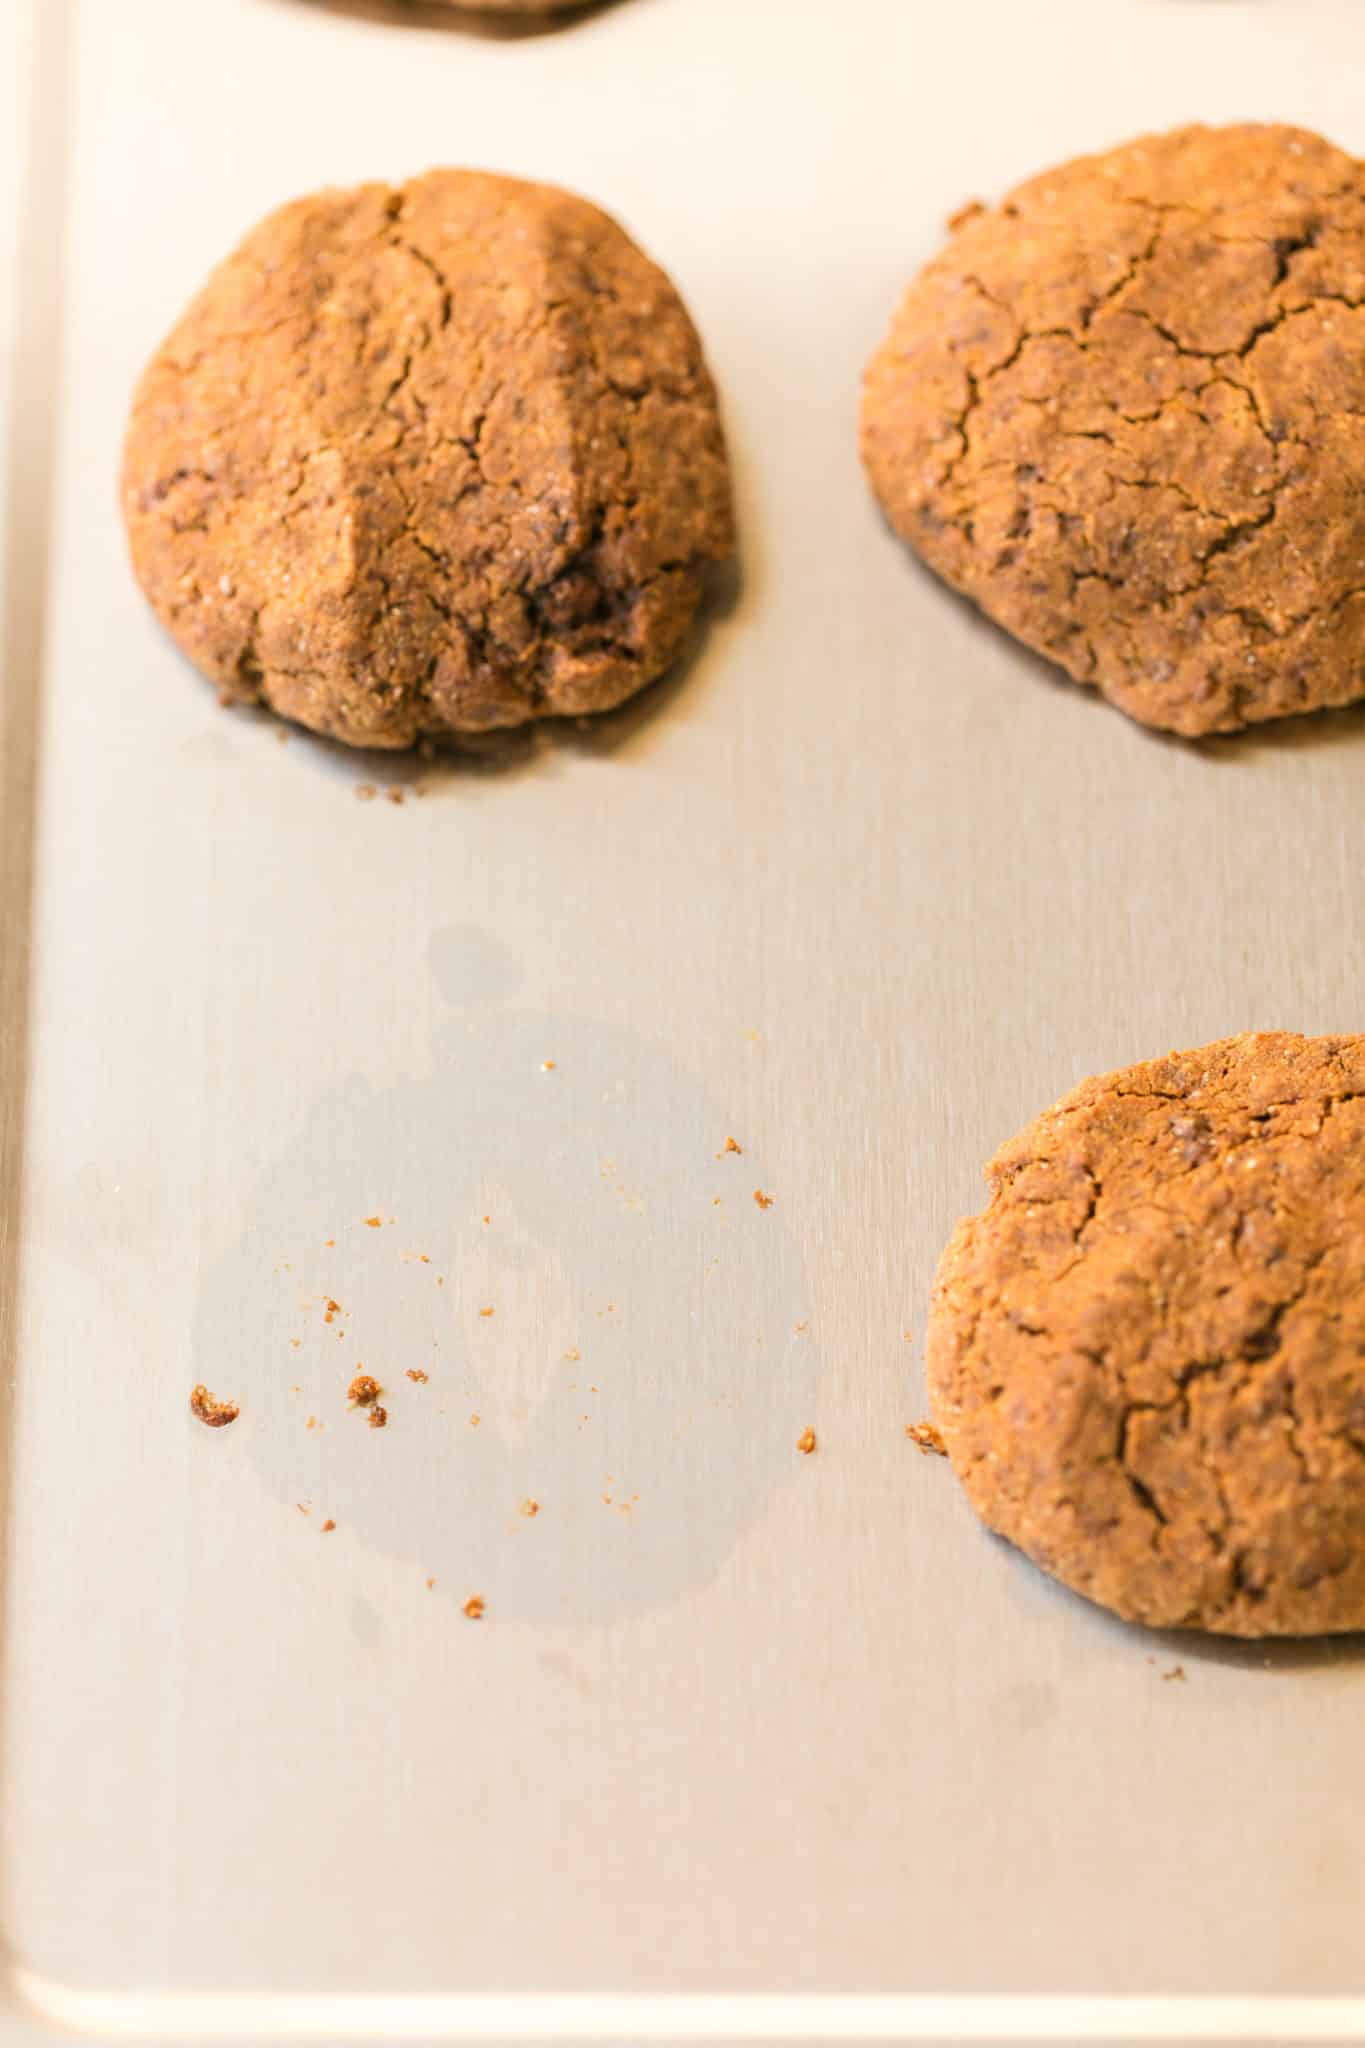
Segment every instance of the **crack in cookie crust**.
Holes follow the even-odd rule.
[[[700,597],[705,568],[734,548],[728,471],[716,397],[695,331],[673,286],[606,215],[567,192],[478,173],[442,170],[395,189],[377,185],[315,195],[272,214],[214,274],[146,370],[137,390],[125,448],[123,500],[135,570],[146,595],[182,647],[225,696],[265,702],[286,716],[355,745],[405,747],[423,736],[610,708],[661,674],[681,649]]]
[[[1194,737],[1365,696],[1365,167],[1305,130],[1251,125],[1183,129],[1066,165],[1019,188],[997,208],[967,211],[947,248],[912,283],[865,378],[861,445],[868,477],[892,525],[931,566],[1013,634],[1141,721]]]
[[[940,1263],[927,1341],[932,1413],[977,1514],[1068,1585],[1133,1620],[1252,1636],[1365,1628],[1365,1039],[1265,1034],[1232,1039],[1087,1082],[1004,1147],[987,1167],[991,1204],[958,1227]]]

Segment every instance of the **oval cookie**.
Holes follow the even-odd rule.
[[[998,206],[966,208],[945,248],[913,281],[865,378],[861,443],[866,472],[891,524],[937,572],[1021,640],[1142,722],[1197,737],[1365,696],[1365,172],[1356,160],[1304,130],[1249,125],[1186,128],[1067,164],[1019,187]]]
[[[135,573],[149,601],[187,655],[227,698],[254,701],[351,745],[401,749],[428,734],[475,731],[613,707],[661,674],[683,646],[709,565],[733,551],[730,487],[716,395],[695,329],[669,280],[603,212],[555,188],[469,171],[436,171],[397,188],[378,184],[309,196],[268,217],[214,273],[149,365],[137,389],[125,446],[122,496]]]
[[[989,1206],[957,1227],[938,1271],[926,1353],[933,1410],[955,1469],[978,1516],[1066,1584],[1133,1621],[1256,1637],[1365,1628],[1365,1038],[1236,1037],[1085,1082],[1003,1148],[988,1165]]]

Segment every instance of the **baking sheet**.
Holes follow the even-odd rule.
[[[1076,150],[1191,117],[1298,119],[1361,151],[1365,16],[1348,0],[1004,0],[944,11],[896,0],[629,0],[545,36],[488,37],[360,0],[76,0],[41,12],[45,244],[65,292],[21,415],[55,402],[57,514],[39,639],[11,633],[7,696],[40,708],[4,1650],[3,1933],[27,2007],[109,2037],[299,2030],[378,2039],[591,2024],[545,1995],[637,1997],[621,2031],[705,2030],[704,1996],[892,2001],[804,2007],[830,2039],[882,2019],[891,2035],[1352,2038],[1362,2007],[1257,2003],[1363,1994],[1360,1645],[1242,1647],[1142,1636],[1067,1597],[977,1529],[944,1468],[908,1444],[932,1263],[993,1145],[1084,1073],[1244,1028],[1360,1029],[1365,716],[1354,712],[1197,749],[1146,734],[1010,646],[915,568],[878,522],[855,463],[856,378],[902,284],[954,207]],[[675,276],[699,321],[725,400],[743,523],[743,568],[684,673],[611,721],[454,767],[363,761],[215,705],[148,619],[126,570],[111,486],[130,381],[202,272],[261,211],[302,190],[450,161],[566,182],[611,207]],[[343,1386],[360,1361],[395,1390],[382,1436],[346,1414]],[[185,1412],[195,1379],[243,1402],[232,1431],[204,1432]],[[24,862],[9,862],[5,932],[23,930]],[[748,2008],[754,2027],[800,2028],[790,2005]]]

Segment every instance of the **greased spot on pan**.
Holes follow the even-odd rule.
[[[378,1445],[362,1427],[327,1432],[327,1499],[351,1542],[413,1561],[451,1601],[476,1588],[500,1621],[602,1622],[662,1605],[711,1578],[802,1462],[790,1448],[815,1409],[821,1352],[810,1331],[797,1332],[811,1297],[803,1260],[780,1204],[763,1216],[748,1202],[743,1230],[715,1244],[696,1229],[735,1163],[716,1159],[717,1137],[739,1121],[666,1052],[607,1023],[515,1007],[515,971],[488,936],[444,931],[433,944],[439,987],[427,1071],[388,1087],[358,1077],[316,1101],[246,1201],[243,1231],[206,1276],[194,1324],[194,1377],[231,1384],[254,1418],[244,1447],[271,1492],[291,1505],[317,1481],[297,1407],[333,1414],[345,1400],[334,1335],[314,1312],[301,1351],[290,1349],[298,1297],[337,1288],[346,1310],[347,1353],[385,1386],[391,1425]],[[639,1202],[624,1208],[597,1168],[612,1157]],[[516,1504],[552,1500],[553,1542]],[[545,1044],[554,1044],[564,1085],[547,1088],[539,1068]],[[602,1513],[604,1466],[630,1514]],[[764,1174],[761,1133],[746,1129],[746,1162]],[[433,1268],[400,1257],[408,1242],[430,1248]],[[415,1358],[432,1377],[420,1391],[404,1375]],[[395,1232],[365,1227],[378,1202]]]

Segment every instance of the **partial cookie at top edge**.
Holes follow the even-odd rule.
[[[433,4],[459,12],[527,16],[560,14],[584,9],[590,0],[433,0]]]

